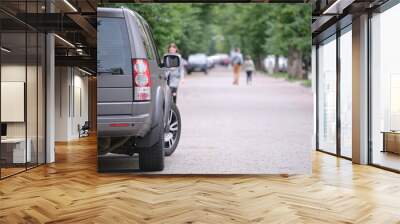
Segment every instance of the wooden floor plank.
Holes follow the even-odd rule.
[[[125,173],[121,174],[113,173],[99,174],[96,169],[96,138],[90,137],[67,144],[57,144],[56,163],[40,167],[0,181],[0,223],[181,223],[400,223],[400,175],[368,166],[355,165],[348,161],[318,152],[313,153],[313,175],[166,175],[147,176]]]

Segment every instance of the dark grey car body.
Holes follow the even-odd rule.
[[[166,69],[162,67],[162,62],[158,55],[149,26],[138,14],[130,10],[122,8],[98,8],[98,32],[104,32],[98,36],[99,41],[98,50],[97,103],[97,125],[99,137],[118,137],[127,136],[140,137],[135,141],[138,147],[149,147],[157,141],[157,135],[151,133],[160,133],[152,130],[159,128],[161,118],[165,124],[168,115],[163,111],[169,111],[171,107],[171,95],[170,90],[166,82]],[[132,59],[147,59],[149,66],[151,77],[151,101],[134,101],[134,89],[132,71]],[[124,34],[118,36],[112,29],[117,29]],[[110,67],[112,63],[120,65],[117,69]],[[110,124],[122,124],[130,124],[126,126],[113,126]],[[111,35],[115,35],[115,40],[111,39]],[[121,52],[115,51],[117,47]],[[119,71],[115,74],[114,70]]]

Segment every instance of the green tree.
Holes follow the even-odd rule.
[[[136,4],[138,3],[110,4],[106,6],[118,7],[123,6],[134,10],[144,17],[149,24],[153,31],[160,54],[165,54],[168,43],[175,42],[185,58],[190,54],[202,52],[207,54],[224,53],[230,52],[233,48],[238,47],[242,49],[243,54],[252,56],[255,60],[256,66],[260,69],[264,58],[268,55],[284,56],[288,58],[288,73],[292,76],[303,77],[306,73],[303,64],[309,65],[311,49],[311,33],[310,29],[311,19],[311,7],[306,4],[234,4],[184,3],[168,3]]]
[[[311,53],[311,32],[310,28],[311,20],[311,8],[307,5],[288,5],[286,4],[281,7],[271,10],[270,15],[273,19],[269,23],[269,29],[266,29],[266,42],[263,46],[265,50],[277,55],[282,55],[288,57],[288,72],[290,76],[297,77],[306,77],[308,65],[305,66],[306,70],[303,69],[303,59],[309,58]]]

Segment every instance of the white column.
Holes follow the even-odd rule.
[[[352,159],[354,163],[361,164],[368,164],[368,15],[362,15],[354,19],[353,18],[352,30],[353,34],[352,35],[352,71],[353,75],[352,84],[352,93],[353,97],[352,102]]]
[[[46,163],[51,163],[55,161],[55,147],[54,143],[55,125],[55,55],[54,50],[55,46],[54,39],[54,34],[47,34],[46,41],[47,48],[46,57],[47,62],[46,81],[46,98],[47,96],[46,103],[46,116],[47,114],[46,121],[46,141],[47,145],[46,152]]]
[[[54,34],[50,33],[46,35],[46,163],[50,163],[55,162],[55,146],[54,142],[55,130],[55,45]],[[47,12],[54,12],[54,6],[50,1],[46,1]]]

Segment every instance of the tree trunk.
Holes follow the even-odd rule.
[[[261,55],[257,55],[256,58],[256,60],[254,61],[256,69],[257,70],[261,71],[262,70],[263,70],[262,60],[262,56]]]
[[[298,50],[294,49],[289,49],[288,62],[288,73],[291,78],[296,78],[300,79],[303,78],[304,70],[303,70],[301,54]]]
[[[279,65],[279,56],[277,55],[273,56],[275,57],[274,68],[273,69],[273,73],[277,73],[280,72]]]
[[[303,58],[303,63],[305,64],[304,69],[305,70],[303,75],[303,79],[305,79],[305,80],[309,78],[309,74],[311,67],[310,68],[311,62],[311,58],[308,56],[304,57]]]
[[[308,78],[308,76],[309,70],[305,69],[303,72],[302,79],[307,80]]]

